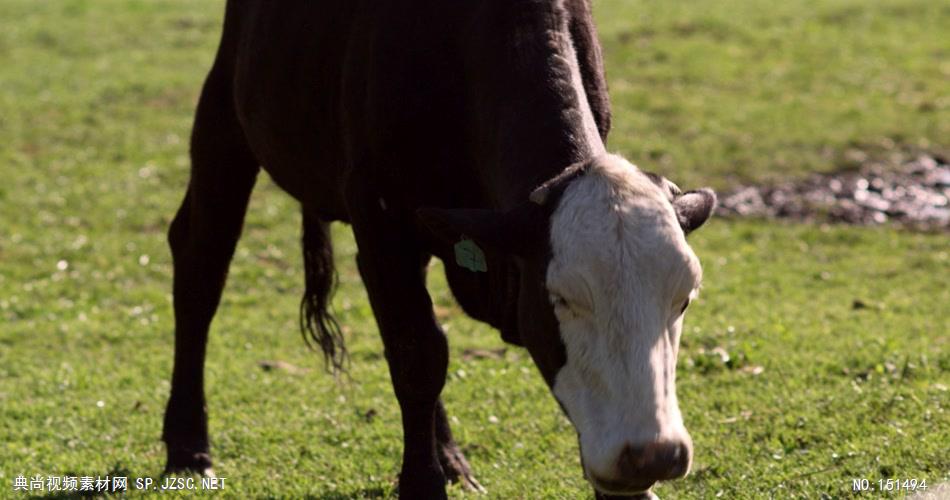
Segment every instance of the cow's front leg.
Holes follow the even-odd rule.
[[[439,460],[435,427],[436,409],[440,393],[445,383],[448,358],[447,341],[434,316],[431,301],[425,286],[425,270],[429,257],[413,243],[411,230],[402,231],[392,222],[364,227],[354,220],[354,230],[359,248],[357,261],[383,340],[393,386],[401,410],[404,435],[403,463],[399,481],[399,489],[401,498],[422,499],[445,498],[445,477]]]
[[[206,81],[197,110],[191,144],[192,170],[187,194],[171,225],[168,236],[173,258],[174,282],[173,287],[175,323],[174,363],[170,395],[165,412],[162,436],[167,448],[166,473],[196,472],[208,475],[212,473],[204,389],[204,364],[210,324],[220,301],[230,262],[240,235],[248,202],[259,169],[258,163],[250,151],[233,110],[229,75],[222,73],[217,64]]]

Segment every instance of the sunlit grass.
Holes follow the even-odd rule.
[[[216,47],[222,2],[7,1],[0,4],[0,257],[0,497],[11,496],[14,476],[127,474],[132,477],[158,476],[165,453],[159,438],[171,364],[170,258],[163,235],[187,184],[187,140],[196,94]],[[713,220],[690,239],[705,268],[705,288],[688,315],[679,365],[680,402],[697,451],[693,472],[686,480],[659,487],[660,495],[677,498],[849,495],[852,478],[922,478],[932,484],[948,478],[950,356],[947,278],[950,260],[945,234],[924,235],[892,230]],[[793,175],[834,166],[836,155],[854,144],[906,143],[947,148],[946,51],[936,35],[949,13],[936,2],[758,2],[651,4],[605,0],[596,3],[614,101],[615,127],[610,146],[688,186]],[[207,369],[213,452],[229,498],[364,497],[392,495],[401,453],[401,429],[374,321],[353,262],[355,248],[346,226],[335,226],[341,285],[334,304],[352,349],[352,382],[337,383],[322,371],[319,356],[305,349],[297,328],[297,305],[302,290],[297,205],[261,176],[212,334]],[[591,494],[581,475],[575,438],[525,352],[512,347],[495,359],[465,359],[464,350],[503,348],[497,332],[465,318],[452,302],[436,262],[429,282],[453,347],[445,400],[457,437],[491,498],[576,498]],[[263,371],[261,360],[282,360],[309,372]]]

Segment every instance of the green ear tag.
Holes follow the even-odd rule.
[[[463,239],[454,245],[454,249],[456,262],[459,266],[474,272],[487,272],[487,264],[484,252],[480,249],[474,241],[470,239]]]

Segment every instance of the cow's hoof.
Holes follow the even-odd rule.
[[[474,492],[485,493],[487,492],[483,486],[479,483],[472,473],[471,468],[465,457],[455,444],[441,446],[440,459],[440,463],[444,473],[449,482],[458,483],[466,490]]]
[[[425,499],[440,500],[447,499],[444,476],[436,471],[431,470],[425,471],[408,471],[404,469],[399,478],[398,485],[398,490],[399,498],[405,500]]]
[[[198,474],[205,477],[216,477],[212,467],[212,461],[209,453],[205,451],[198,452],[181,449],[168,450],[166,466],[163,475],[190,473]]]

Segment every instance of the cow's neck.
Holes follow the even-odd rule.
[[[482,83],[485,88],[475,89],[482,97],[475,99],[482,137],[476,142],[474,156],[482,159],[480,168],[489,173],[486,185],[493,203],[500,208],[508,208],[525,200],[531,190],[575,163],[602,154],[604,149],[584,88],[565,13],[555,2],[547,4],[530,2],[531,8],[514,13],[508,12],[493,20],[501,33],[495,40],[494,53],[502,55],[494,61],[495,66],[478,68],[489,76],[490,81]]]

